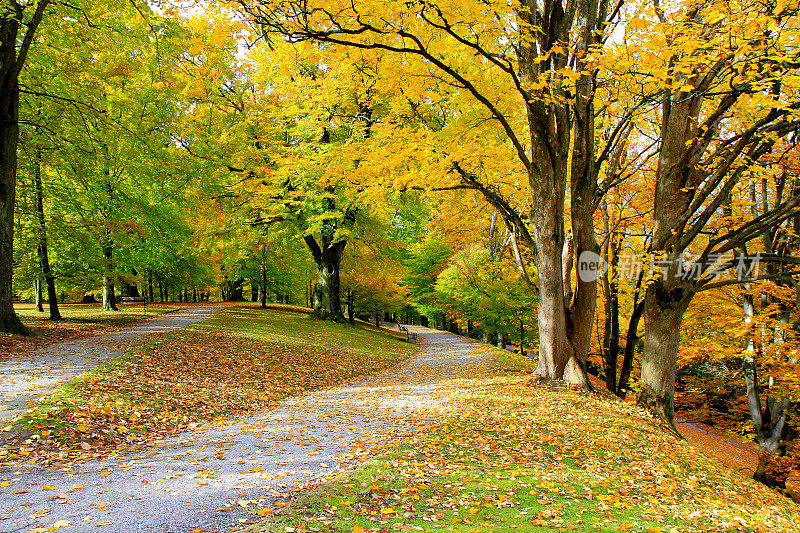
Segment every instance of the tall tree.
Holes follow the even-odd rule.
[[[534,251],[539,280],[538,319],[540,350],[538,375],[549,380],[566,377],[574,381],[584,382],[583,367],[588,349],[596,297],[596,280],[578,278],[574,290],[570,287],[575,260],[585,251],[599,252],[594,234],[593,215],[604,186],[597,181],[602,168],[619,140],[620,128],[612,128],[606,146],[595,146],[594,105],[597,86],[597,53],[620,6],[604,0],[597,2],[564,2],[557,0],[507,2],[463,2],[444,0],[435,2],[313,1],[239,1],[242,11],[265,30],[277,32],[294,41],[308,40],[363,50],[379,50],[397,54],[397,71],[418,70],[398,85],[413,88],[415,77],[441,80],[471,101],[469,130],[478,130],[481,123],[494,130],[484,138],[502,138],[507,150],[499,173],[486,172],[485,160],[470,144],[438,150],[447,164],[438,168],[456,179],[440,177],[444,187],[472,189],[481,193],[501,215],[513,234]],[[527,183],[526,202],[515,201],[494,181],[510,172],[518,174],[509,180]],[[570,216],[574,243],[568,244],[564,208],[568,183],[570,187]],[[561,256],[567,246],[572,246],[575,253],[565,255]]]
[[[34,40],[35,34],[51,1],[43,0],[21,3],[16,0],[3,0],[0,18],[0,332],[29,334],[29,330],[24,326],[14,312],[12,300],[14,212],[17,169],[17,149],[19,138],[19,109],[20,103],[19,78]]]
[[[655,177],[652,252],[656,268],[645,297],[645,341],[638,403],[672,426],[673,421],[676,361],[683,315],[697,291],[743,280],[719,281],[718,272],[738,265],[731,253],[784,219],[794,216],[800,204],[800,197],[785,197],[759,216],[732,221],[723,210],[731,194],[747,189],[747,181],[773,174],[771,153],[794,151],[793,135],[800,131],[798,69],[800,54],[786,43],[796,37],[800,20],[796,8],[779,9],[757,2],[736,3],[694,1],[676,11],[666,12],[654,1],[652,16],[657,22],[651,25],[637,21],[649,47],[661,42],[663,53],[649,55],[663,95],[660,116],[660,142]],[[686,253],[694,256],[691,261],[684,261]]]

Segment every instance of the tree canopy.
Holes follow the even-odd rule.
[[[670,427],[676,411],[713,412],[696,391],[728,375],[724,394],[739,419],[716,412],[732,428],[747,423],[762,446],[776,456],[784,455],[800,397],[798,370],[800,187],[797,140],[800,129],[800,6],[789,1],[565,2],[561,0],[455,1],[226,0],[190,7],[142,2],[68,3],[11,0],[0,23],[0,326],[4,332],[26,333],[13,311],[13,299],[48,300],[51,319],[59,319],[58,302],[99,300],[111,311],[121,295],[166,300],[240,299],[306,305],[320,318],[414,321],[517,348],[537,358],[536,377],[588,386],[596,373],[617,396],[636,390],[639,403]]]

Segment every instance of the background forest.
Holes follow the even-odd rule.
[[[111,313],[121,295],[153,301],[249,300],[311,306],[321,318],[387,320],[428,325],[538,355],[538,376],[588,385],[594,373],[614,395],[631,395],[669,426],[677,414],[756,440],[763,449],[760,480],[780,486],[795,461],[800,381],[798,369],[800,188],[797,141],[800,124],[800,5],[792,1],[561,2],[223,1],[199,5],[120,1],[63,3],[9,0],[0,26],[2,83],[3,260],[3,330],[25,332],[9,312],[13,300],[33,302],[58,320],[58,304],[99,302]],[[581,276],[581,260],[599,257],[599,276]]]

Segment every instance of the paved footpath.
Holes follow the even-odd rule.
[[[170,331],[202,321],[225,308],[220,306],[197,306],[161,315],[153,319],[142,321],[131,327],[117,331],[54,344],[38,351],[19,356],[13,355],[0,362],[0,426],[24,412],[30,402],[48,394],[71,378],[95,367],[102,362],[125,353],[133,343],[148,334]]]
[[[420,334],[422,347],[415,357],[404,364],[379,373],[358,377],[343,384],[279,402],[273,409],[251,417],[184,434],[164,442],[147,451],[101,461],[92,461],[61,470],[42,469],[24,463],[0,468],[0,494],[0,532],[30,531],[66,522],[58,531],[170,532],[227,531],[254,517],[253,511],[275,507],[292,490],[322,481],[355,460],[353,451],[376,448],[407,430],[425,426],[425,420],[444,408],[449,392],[459,388],[460,378],[473,377],[485,361],[481,353],[481,344],[447,333],[409,327]]]

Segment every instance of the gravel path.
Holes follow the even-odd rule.
[[[225,308],[218,306],[203,306],[187,308],[144,321],[123,330],[55,344],[38,351],[19,356],[11,356],[0,362],[0,426],[24,412],[30,402],[48,394],[71,378],[95,367],[102,362],[126,353],[134,342],[149,334],[170,331],[202,321]]]
[[[161,443],[146,452],[78,465],[64,470],[46,470],[28,464],[0,467],[0,493],[0,532],[27,531],[68,521],[59,531],[171,532],[226,531],[256,517],[253,511],[276,506],[294,490],[320,481],[357,460],[356,456],[398,438],[405,431],[424,426],[425,420],[444,408],[449,392],[458,388],[460,378],[474,376],[484,362],[479,343],[446,333],[411,327],[420,334],[422,348],[411,361],[383,372],[356,378],[344,384],[280,402],[275,408],[256,416],[181,435]]]

